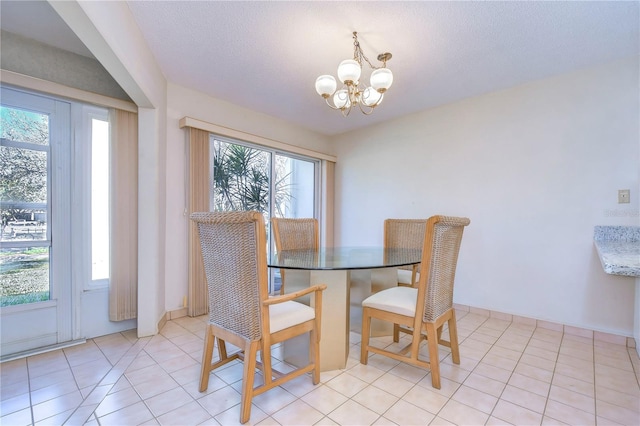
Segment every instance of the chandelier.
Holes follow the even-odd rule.
[[[368,115],[372,113],[375,107],[379,105],[393,81],[393,74],[386,66],[386,62],[392,58],[391,52],[382,53],[377,56],[378,61],[383,62],[381,67],[373,66],[363,52],[358,41],[357,32],[353,31],[354,53],[353,59],[348,59],[341,62],[338,67],[338,77],[343,86],[338,91],[336,80],[332,75],[322,75],[317,78],[315,85],[317,93],[323,97],[330,108],[340,110],[344,117],[348,116],[352,108],[357,105],[362,113]],[[366,62],[373,71],[370,76],[370,86],[364,87],[360,86],[360,80],[363,62]]]

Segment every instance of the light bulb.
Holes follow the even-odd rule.
[[[341,62],[338,68],[338,76],[339,80],[343,83],[349,82],[354,82],[358,81],[361,73],[361,69],[360,64],[356,61],[352,59],[348,59]]]
[[[379,92],[383,93],[392,85],[393,81],[393,74],[389,69],[385,68],[380,68],[373,71],[371,75],[370,80],[371,86]]]
[[[362,103],[367,106],[371,107],[376,106],[382,101],[384,95],[371,87],[367,87],[363,92],[361,96]]]
[[[317,78],[315,85],[316,90],[318,94],[326,98],[332,95],[336,90],[337,86],[336,81],[334,77],[330,75],[322,75]]]
[[[349,98],[348,91],[345,89],[341,89],[336,92],[333,97],[333,101],[335,106],[340,109],[345,109],[350,107],[351,103]]]

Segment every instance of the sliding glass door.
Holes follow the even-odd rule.
[[[211,183],[210,211],[256,210],[263,214],[268,231],[271,217],[305,218],[318,216],[319,161],[309,158],[253,145],[243,142],[211,135],[210,143],[211,163],[210,179]],[[273,271],[272,281],[272,291],[279,291],[279,271]],[[269,250],[273,250],[269,231]]]

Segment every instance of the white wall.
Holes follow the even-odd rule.
[[[139,207],[138,240],[138,337],[156,334],[158,323],[165,315],[165,242],[166,220],[164,207],[166,203],[165,190],[166,140],[164,130],[166,126],[166,81],[144,39],[125,2],[88,2],[67,1],[63,2],[51,2],[52,6],[138,107],[139,165],[138,199]]]
[[[463,237],[454,299],[456,303],[628,336],[633,332],[634,280],[604,274],[592,242],[594,225],[638,225],[639,155],[638,57],[473,98],[336,137],[336,243],[347,245],[382,244],[383,219],[392,217],[417,218],[440,214],[467,216],[472,220]],[[617,189],[632,189],[631,204],[617,204]]]
[[[185,116],[252,134],[262,137],[332,155],[333,148],[326,137],[293,125],[281,120],[259,113],[204,95],[199,92],[169,83],[168,88],[167,141],[167,194],[166,205],[167,233],[166,256],[168,260],[165,267],[166,287],[166,310],[171,311],[182,308],[183,298],[187,293],[188,265],[187,266],[188,218],[185,212],[186,205],[185,190],[185,168],[186,164],[185,153],[186,131],[179,128],[179,120]]]

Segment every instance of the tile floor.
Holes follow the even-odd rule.
[[[442,389],[431,388],[431,377],[427,371],[374,355],[367,366],[359,364],[359,334],[352,332],[350,357],[346,370],[323,372],[320,385],[313,386],[308,375],[254,398],[250,423],[265,425],[430,425],[563,424],[586,425],[604,424],[640,425],[640,360],[634,350],[583,330],[559,327],[564,332],[526,322],[514,321],[462,311],[458,313],[462,365],[452,365],[449,351],[441,350]],[[168,322],[155,337],[137,339],[133,331],[93,339],[84,344],[1,364],[1,425],[151,425],[237,424],[239,415],[241,364],[230,364],[213,375],[206,393],[198,393],[199,366],[206,318],[183,317]],[[392,344],[391,338],[377,338],[378,345]]]

